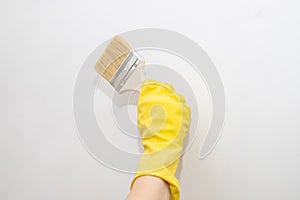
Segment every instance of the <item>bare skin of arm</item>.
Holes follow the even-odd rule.
[[[141,176],[136,179],[131,190],[126,199],[127,200],[169,200],[170,198],[170,192],[168,183],[161,179],[155,176]]]

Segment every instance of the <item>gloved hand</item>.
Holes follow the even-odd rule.
[[[169,184],[171,195],[171,200],[178,200],[180,196],[179,189],[179,183],[174,174],[175,174],[182,151],[183,140],[188,131],[190,122],[190,108],[185,103],[184,97],[176,93],[171,85],[165,83],[161,83],[153,80],[145,80],[142,85],[138,102],[138,125],[142,139],[142,143],[145,150],[141,157],[137,169],[137,173],[131,184],[132,186],[136,178],[145,175],[149,175],[156,176],[164,180]]]

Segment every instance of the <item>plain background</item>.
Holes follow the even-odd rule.
[[[128,180],[120,174],[109,177],[105,176],[106,170],[87,153],[81,144],[75,130],[72,111],[72,97],[75,80],[81,65],[90,52],[102,42],[117,33],[139,28],[151,27],[169,29],[182,33],[199,43],[213,60],[223,80],[227,101],[227,118],[222,137],[213,153],[201,163],[202,171],[205,176],[200,185],[191,185],[199,190],[200,196],[195,196],[191,199],[222,200],[280,200],[284,199],[295,200],[300,199],[299,185],[300,177],[300,95],[299,91],[300,83],[300,38],[300,3],[296,0],[245,0],[177,1],[173,0],[161,1],[121,1],[33,0],[1,0],[0,5],[0,159],[0,200],[35,199],[71,199],[75,200],[118,199],[128,191]],[[111,191],[110,197],[106,191]],[[105,191],[107,196],[102,196]]]

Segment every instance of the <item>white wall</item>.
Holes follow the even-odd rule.
[[[0,200],[31,199],[96,199],[120,199],[126,195],[130,178],[126,174],[116,173],[102,166],[91,157],[82,146],[75,131],[72,110],[72,100],[73,88],[80,66],[92,50],[102,42],[117,33],[138,28],[151,27],[170,29],[184,34],[196,41],[204,48],[215,63],[223,80],[227,99],[227,117],[222,137],[213,153],[203,161],[199,161],[199,178],[196,185],[191,182],[187,187],[196,188],[200,195],[186,194],[186,199],[229,200],[265,200],[300,199],[299,185],[300,177],[300,149],[299,145],[300,99],[299,87],[300,61],[300,26],[300,3],[295,0],[272,0],[187,1],[95,1],[73,1],[1,0],[0,5],[0,171]],[[112,191],[110,196],[107,191]]]

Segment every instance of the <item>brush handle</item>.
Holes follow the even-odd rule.
[[[119,92],[122,93],[126,91],[134,91],[139,92],[143,81],[144,81],[145,78],[144,73],[144,62],[141,62],[136,68],[125,83],[122,87]]]

